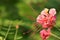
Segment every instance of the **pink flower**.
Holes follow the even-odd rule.
[[[54,26],[56,19],[55,13],[56,15],[56,10],[54,8],[50,9],[49,14],[48,13],[48,9],[46,7],[37,18],[37,22],[42,25],[43,28],[48,28]]]
[[[42,40],[47,40],[45,39],[49,38],[50,34],[50,29],[46,30],[44,29],[40,31],[40,33]]]
[[[56,18],[55,14],[56,16],[56,10],[53,8],[52,7],[48,13],[48,9],[46,7],[37,18],[37,22],[42,25],[42,28],[44,28],[43,31],[42,29],[40,33],[42,40],[47,40],[48,37],[49,39],[50,33],[51,28],[55,25]],[[46,31],[45,29],[46,27],[47,29]]]
[[[53,8],[51,8],[49,12],[50,15],[54,16],[56,14],[56,10]]]

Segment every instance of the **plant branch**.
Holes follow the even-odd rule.
[[[10,24],[6,34],[5,39],[6,40],[7,37],[11,27],[11,24]]]

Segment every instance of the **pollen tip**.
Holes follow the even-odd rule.
[[[48,10],[50,9],[46,8],[44,9],[47,14],[48,14]]]

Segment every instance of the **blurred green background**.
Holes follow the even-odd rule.
[[[60,40],[60,0],[0,0],[0,40],[41,40],[41,38],[39,32],[42,28],[40,27],[42,26],[36,23],[36,19],[37,17],[44,8],[49,8],[47,9],[54,8],[55,8],[57,12],[56,16],[57,16],[56,24],[53,28],[51,32],[52,32],[52,34],[49,39],[48,37],[48,40]],[[16,27],[17,23],[19,26],[19,27],[17,30]]]

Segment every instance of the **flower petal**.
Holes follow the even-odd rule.
[[[56,9],[52,8],[51,8],[49,12],[49,14],[54,16],[56,13]]]

